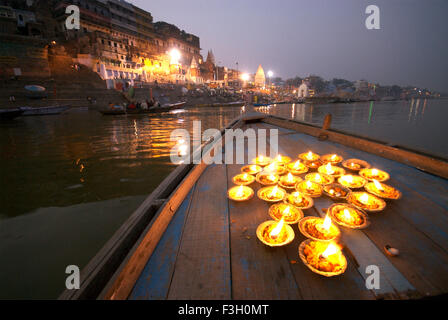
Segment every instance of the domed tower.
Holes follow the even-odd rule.
[[[265,87],[266,81],[266,79],[264,71],[261,65],[259,65],[258,69],[255,76],[255,86],[260,87]]]

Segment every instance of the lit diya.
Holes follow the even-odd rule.
[[[253,164],[263,167],[269,165],[272,161],[273,160],[269,157],[263,156],[261,155],[253,160]]]
[[[323,174],[327,174],[332,176],[336,178],[337,177],[339,177],[345,174],[345,170],[344,169],[340,167],[334,166],[330,163],[325,164],[327,165],[323,165],[318,168],[318,172]]]
[[[264,172],[267,172],[276,174],[280,176],[281,175],[285,174],[287,171],[286,167],[283,164],[274,162],[264,168]]]
[[[294,192],[292,193],[287,195],[284,201],[287,204],[289,204],[295,207],[303,210],[311,208],[314,204],[314,202],[312,198],[299,192]]]
[[[290,157],[286,156],[278,155],[279,156],[275,157],[274,162],[285,165],[289,164],[292,160]]]
[[[280,178],[279,183],[278,183],[280,187],[287,189],[295,189],[295,186],[300,182],[304,180],[301,177],[295,176],[290,173],[288,173],[288,174],[281,177]]]
[[[242,186],[236,186],[228,190],[228,198],[232,200],[240,202],[249,200],[253,197],[254,193],[253,189],[249,187],[241,185]]]
[[[330,163],[335,165],[338,164],[343,161],[343,158],[340,156],[336,154],[326,154],[321,157],[321,161],[325,164]]]
[[[244,186],[252,184],[256,179],[255,177],[249,174],[245,173],[237,175],[232,179],[234,184],[239,185],[244,185]]]
[[[319,155],[312,152],[313,151],[308,151],[310,152],[300,154],[299,157],[301,160],[306,161],[313,162],[311,161],[316,161],[320,159],[320,157]]]
[[[402,194],[400,191],[390,186],[377,181],[378,180],[373,180],[373,182],[370,182],[365,185],[365,190],[381,198],[390,199],[396,200],[401,198]]]
[[[299,229],[302,234],[306,237],[318,241],[330,241],[334,240],[339,237],[341,233],[336,225],[332,224],[331,218],[327,215],[324,219],[316,217],[306,217],[300,220],[299,225]]]
[[[354,171],[358,171],[366,168],[370,168],[371,166],[369,163],[363,160],[357,159],[348,159],[342,163],[342,166],[346,168]]]
[[[378,212],[383,210],[386,206],[386,204],[384,200],[373,195],[365,192],[351,192],[347,198],[347,201],[352,204],[356,207],[363,210],[373,212]]]
[[[267,186],[275,185],[277,184],[279,180],[279,176],[273,173],[266,172],[262,172],[256,175],[256,181],[262,185]]]
[[[304,164],[310,169],[316,169],[323,165],[322,161],[318,160],[314,160],[316,161],[304,161]]]
[[[305,176],[305,180],[306,180],[317,183],[322,185],[326,185],[330,184],[334,182],[334,177],[331,176],[326,174],[314,173],[310,173]]]
[[[328,215],[333,219],[331,220],[342,226],[353,229],[361,229],[366,228],[369,224],[368,216],[363,210],[359,209],[354,206],[348,204],[344,204],[338,203],[340,204],[333,204],[328,210]]]
[[[261,167],[257,165],[249,165],[242,167],[241,172],[253,175],[257,175],[259,173],[263,170],[262,167]]]
[[[308,170],[309,170],[307,166],[299,160],[293,163],[289,163],[287,166],[288,171],[294,175],[299,175],[308,172]]]
[[[323,188],[320,184],[307,180],[297,184],[296,189],[299,192],[314,198],[314,197],[318,197],[322,196]]]
[[[287,224],[285,224],[285,220],[282,218],[279,222],[275,221],[267,221],[259,225],[256,231],[257,236],[260,241],[265,244],[271,247],[275,247],[287,245],[293,241],[295,236],[293,229]]]
[[[350,189],[339,184],[333,183],[334,184],[324,185],[323,190],[324,194],[334,199],[345,199],[351,191]]]
[[[359,176],[352,175],[348,174],[349,175],[344,175],[339,178],[338,177],[338,182],[342,185],[351,189],[363,188],[362,187],[368,182],[363,177]]]
[[[328,243],[309,239],[299,245],[299,255],[304,264],[312,271],[318,274],[328,277],[336,276],[344,273],[347,267],[347,261],[340,248],[338,245],[332,242]]]
[[[270,186],[272,187],[267,187],[263,188],[258,191],[257,195],[260,199],[265,201],[268,202],[279,202],[283,200],[287,194],[287,193],[284,189],[280,188],[277,186]]]
[[[376,180],[380,182],[383,182],[389,179],[390,177],[388,173],[384,171],[378,169],[372,168],[374,169],[367,168],[369,169],[362,169],[359,173],[359,175],[370,181]]]
[[[286,224],[294,224],[298,223],[300,219],[304,217],[302,210],[295,207],[289,204],[285,203],[279,203],[272,205],[269,209],[269,214],[274,220],[279,221],[283,218]]]

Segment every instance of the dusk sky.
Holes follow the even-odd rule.
[[[448,92],[448,0],[312,0],[225,0],[134,0],[130,2],[151,12],[155,21],[166,21],[200,37],[204,58],[208,50],[212,49],[219,64],[236,69],[236,61],[241,71],[254,73],[259,65],[285,79],[298,75],[303,77],[313,73],[328,79],[338,77],[353,80],[363,79],[384,84],[413,85]],[[381,30],[367,30],[365,26],[365,8],[372,3],[381,9]]]

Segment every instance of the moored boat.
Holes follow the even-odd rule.
[[[20,107],[19,109],[23,111],[22,117],[23,116],[35,116],[54,115],[58,115],[64,112],[70,108],[70,106],[51,106],[49,107],[35,107],[37,108],[31,107]]]
[[[220,132],[222,137],[203,144],[194,154],[202,154],[204,162],[196,164],[182,164],[175,169],[143,203],[81,272],[81,290],[66,290],[60,299],[149,299],[153,300],[168,299],[212,299],[262,300],[283,299],[410,299],[448,294],[448,278],[439,276],[448,273],[448,240],[444,235],[448,234],[448,223],[446,216],[448,209],[448,162],[329,129],[279,117],[257,114],[238,118]],[[231,131],[225,129],[249,129],[278,129],[278,148],[281,155],[297,158],[298,154],[312,150],[316,154],[336,154],[346,159],[359,158],[390,173],[389,183],[401,190],[402,199],[389,202],[383,212],[372,215],[371,227],[361,230],[341,229],[348,263],[344,275],[330,280],[316,275],[300,263],[299,248],[304,238],[297,232],[295,239],[281,250],[268,250],[256,238],[257,226],[268,219],[268,205],[256,197],[244,202],[235,203],[227,199],[227,191],[233,185],[232,177],[241,173],[241,164],[209,164],[216,150],[228,152],[226,143],[231,143],[232,157],[236,151]],[[388,279],[379,289],[365,287],[366,268],[373,264],[381,271],[381,279]],[[323,218],[325,210],[333,205],[334,199],[322,197],[313,199],[314,207],[306,208],[306,214]],[[400,249],[403,255],[396,260],[388,255],[385,249],[389,244]],[[252,139],[256,145],[261,135]],[[270,137],[268,143],[276,143]]]

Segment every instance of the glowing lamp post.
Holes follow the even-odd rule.
[[[171,57],[170,64],[170,65],[174,65],[177,72],[179,69],[180,61],[181,57],[181,53],[176,49],[172,49],[169,53],[170,59]]]

